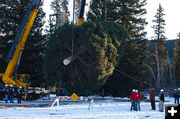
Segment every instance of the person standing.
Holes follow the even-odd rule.
[[[177,98],[178,101],[179,102],[180,94],[180,88],[177,89],[178,99]],[[179,104],[179,103],[178,103],[178,104]]]
[[[150,90],[149,92],[151,104],[151,108],[153,108],[150,110],[155,110],[156,108],[155,101],[156,91],[155,93],[155,88],[152,88],[151,92]]]
[[[21,103],[22,97],[22,93],[23,91],[21,85],[17,90],[18,102],[19,103]]]
[[[174,104],[179,104],[179,97],[177,89],[174,89],[173,95],[174,97]]]
[[[8,89],[8,85],[6,84],[4,89],[5,99],[5,103],[8,103],[8,93],[9,95]]]
[[[159,111],[162,112],[164,111],[164,96],[165,98],[164,90],[162,88],[160,91],[160,97],[159,95],[160,100],[159,105]]]
[[[135,106],[136,108],[135,103],[135,89],[133,89],[130,97],[131,101],[131,106],[130,111],[134,110],[135,111],[136,110]]]
[[[14,89],[12,85],[10,85],[9,91],[10,99],[10,103],[14,103],[13,99],[14,97]]]
[[[140,100],[142,100],[142,96],[141,95],[138,91],[137,89],[135,94],[136,96],[136,111],[140,111]]]

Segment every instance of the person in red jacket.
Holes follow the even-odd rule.
[[[135,95],[136,99],[135,97],[136,103],[136,111],[140,111],[140,100],[142,100],[142,96],[141,95],[138,91],[137,89],[135,92],[136,97]]]
[[[131,110],[136,110],[136,107],[135,104],[136,106],[135,101],[136,101],[135,98],[136,98],[135,93],[135,89],[133,89],[130,97],[131,101],[131,106],[130,110],[133,111]]]

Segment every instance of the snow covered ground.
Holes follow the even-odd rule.
[[[130,111],[130,107],[131,103],[126,101],[121,101],[113,100],[113,98],[107,97],[107,99],[102,101],[103,100],[95,100],[92,106],[94,106],[88,110],[89,106],[89,102],[73,102],[65,103],[61,102],[59,107],[54,106],[54,107],[47,106],[45,107],[17,107],[11,106],[4,108],[0,108],[0,119],[164,119],[165,117],[165,112],[159,112],[158,109],[158,101],[156,104],[156,110],[151,110],[151,107],[150,102],[141,102],[141,111]],[[164,104],[173,104],[173,99],[171,98],[166,98],[166,103]],[[30,103],[23,102],[22,105],[24,104],[29,105],[33,104],[36,102]],[[0,104],[2,106],[4,102],[1,101]]]

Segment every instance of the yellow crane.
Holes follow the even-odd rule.
[[[42,0],[32,0],[30,4],[23,21],[22,22],[18,33],[15,38],[14,42],[8,54],[7,60],[8,64],[7,69],[6,67],[5,73],[1,73],[0,76],[1,78],[2,76],[2,82],[3,80],[4,84],[11,85],[18,87],[20,86],[24,87],[28,87],[30,84],[29,79],[29,75],[27,74],[17,74],[17,72],[21,57],[28,35],[33,24],[37,14],[39,5],[41,1]]]
[[[85,4],[86,4],[86,0],[81,0],[80,3],[79,13],[78,16],[76,25],[79,26],[83,24],[84,22],[84,17],[83,19],[84,14]]]
[[[42,0],[32,0],[27,11],[23,21],[22,22],[18,33],[15,38],[14,42],[8,54],[7,59],[8,65],[5,71],[5,73],[0,73],[0,81],[9,86],[12,85],[15,87],[19,87],[20,86],[25,87],[25,88],[30,86],[30,80],[29,82],[30,76],[27,74],[17,74],[18,68],[23,50],[29,33],[33,24],[35,19],[38,12],[39,5],[41,1]],[[84,20],[83,15],[84,15],[84,11],[86,0],[81,0],[80,3],[80,8],[76,25],[79,26],[82,24],[83,24]]]

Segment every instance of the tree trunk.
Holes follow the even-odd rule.
[[[157,80],[154,73],[152,69],[149,65],[145,64],[146,68],[147,66],[148,68],[151,72],[155,83],[156,85],[156,80]]]
[[[157,42],[156,40],[155,50],[155,54],[156,62],[157,72],[157,76],[155,84],[156,84],[156,88],[159,89],[160,83],[160,66],[158,54],[157,47]]]

